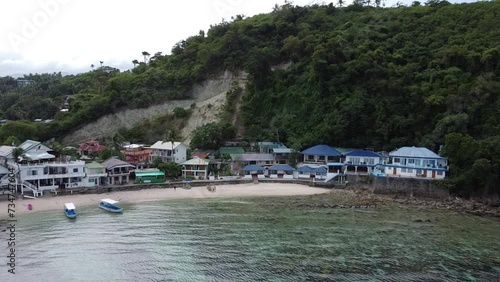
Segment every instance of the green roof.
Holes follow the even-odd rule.
[[[160,171],[141,171],[143,172],[135,171],[136,177],[151,176],[164,176],[165,174],[164,172]]]
[[[233,155],[241,154],[245,153],[245,150],[243,148],[239,147],[222,147],[219,149],[219,153],[222,155],[224,154]]]
[[[101,169],[106,168],[101,164],[96,162],[93,162],[85,164],[85,167],[89,169]]]

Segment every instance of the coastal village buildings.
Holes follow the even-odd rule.
[[[97,162],[93,162],[85,164],[85,168],[86,176],[84,186],[87,187],[91,187],[103,185],[106,183],[108,175],[106,171],[106,167],[103,165]]]
[[[345,159],[344,163],[345,165],[345,173],[364,174],[369,174],[373,172],[376,165],[383,164],[383,156],[375,152],[364,150],[355,150],[348,152],[344,153]]]
[[[388,163],[383,165],[386,176],[393,177],[414,177],[430,179],[444,179],[448,170],[447,159],[440,156],[426,148],[420,147],[403,147],[389,153],[390,158]]]
[[[324,165],[330,162],[340,162],[341,153],[333,147],[326,145],[317,145],[300,152],[303,156],[303,162],[309,164],[317,164]]]
[[[208,179],[209,167],[209,161],[205,159],[199,158],[195,156],[194,158],[182,163],[182,176],[185,178],[189,178],[199,180],[203,180]]]
[[[112,185],[121,184],[128,184],[130,179],[130,171],[135,167],[127,162],[121,160],[116,157],[111,157],[103,162],[102,164],[105,168],[108,176],[107,183]]]
[[[154,159],[159,158],[163,162],[174,162],[180,164],[187,160],[187,150],[188,146],[180,142],[158,141],[150,147],[151,151],[150,162],[153,163]]]
[[[17,190],[21,192],[32,192],[36,197],[46,191],[55,192],[59,189],[74,189],[107,185],[118,185],[130,183],[130,172],[136,170],[139,166],[158,158],[164,162],[175,162],[182,166],[182,178],[194,180],[220,179],[255,178],[302,179],[327,182],[351,175],[371,175],[378,177],[412,178],[434,180],[444,179],[449,170],[447,159],[424,147],[403,147],[388,153],[378,153],[373,151],[336,148],[326,145],[316,145],[297,153],[278,142],[257,142],[251,149],[255,152],[245,152],[244,147],[222,147],[218,152],[196,150],[190,160],[186,160],[187,146],[179,142],[168,142],[158,141],[149,148],[136,144],[124,146],[125,161],[113,156],[102,163],[79,160],[72,160],[67,156],[63,156],[38,141],[27,140],[18,146],[0,146],[0,188],[6,188],[9,183],[8,178],[9,168],[14,169]],[[84,156],[98,151],[104,147],[97,142],[91,141],[80,144],[79,152]]]
[[[77,152],[83,159],[91,159],[92,156],[107,148],[106,146],[102,145],[99,144],[99,141],[91,140],[80,144],[78,149]]]
[[[151,149],[147,148],[143,145],[139,144],[129,144],[131,145],[127,145],[123,146],[123,150],[121,151],[125,158],[126,162],[132,165],[137,169],[143,169],[150,160],[152,151]]]

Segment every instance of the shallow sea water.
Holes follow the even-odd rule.
[[[422,210],[394,205],[368,209],[317,209],[293,207],[277,209],[271,205],[273,198],[235,198],[231,199],[206,199],[153,202],[125,205],[123,214],[112,214],[96,207],[78,208],[78,218],[74,220],[67,219],[62,210],[24,215],[18,218],[16,233],[16,275],[8,274],[6,232],[0,233],[3,262],[0,268],[0,281],[312,281],[500,281],[500,220],[435,210]]]

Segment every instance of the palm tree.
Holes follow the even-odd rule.
[[[131,62],[134,64],[134,68],[137,67],[135,66],[139,64],[138,59],[137,61],[136,59]]]
[[[103,61],[100,61],[101,69],[103,65]]]
[[[94,69],[94,64],[91,64],[91,67],[93,71]]]
[[[147,57],[148,59],[150,55],[147,51],[143,51],[142,54],[144,57],[144,63],[148,64],[147,63]]]
[[[18,147],[16,148],[12,151],[12,152],[14,160],[17,163],[19,163],[19,158],[23,156],[24,152],[24,150],[22,148]]]

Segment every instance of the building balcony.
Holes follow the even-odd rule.
[[[51,179],[70,178],[81,177],[85,177],[85,173],[81,172],[82,173],[76,173],[56,174],[52,174],[32,175],[22,175],[21,177],[23,181],[28,180],[36,180]]]

